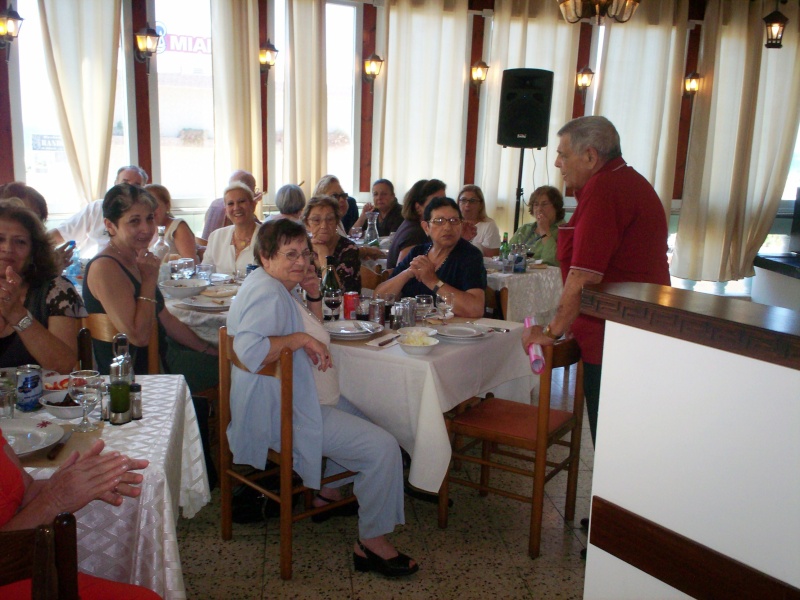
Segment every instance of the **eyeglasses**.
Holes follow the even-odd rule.
[[[343,193],[339,193],[331,194],[330,196],[338,200],[345,200],[349,197],[348,193],[342,192]]]
[[[438,227],[443,226],[447,223],[454,227],[456,227],[461,224],[462,220],[460,217],[453,217],[448,219],[440,217],[428,220],[430,225]]]
[[[309,250],[304,250],[303,252],[299,252],[295,250],[291,250],[287,252],[279,251],[276,252],[286,257],[291,263],[296,263],[300,259],[307,260],[309,261],[313,259],[314,253]]]
[[[463,197],[465,198],[459,198],[458,202],[461,204],[477,204],[481,202],[481,200],[477,198],[469,198]]]
[[[328,217],[324,218],[318,217],[308,218],[308,223],[314,226],[319,226],[323,222],[329,225],[336,223],[337,218],[333,217]]]

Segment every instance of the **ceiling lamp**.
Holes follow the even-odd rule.
[[[776,9],[764,18],[767,36],[767,40],[765,44],[765,48],[782,48],[782,39],[786,25],[789,19],[778,10],[778,0],[776,0]],[[786,4],[786,0],[782,0],[782,3]]]
[[[629,21],[635,12],[641,0],[557,0],[563,17],[569,23],[576,23],[584,19],[594,19],[597,25],[602,25],[605,17],[609,18],[621,23]]]

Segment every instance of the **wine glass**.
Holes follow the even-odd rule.
[[[454,292],[444,292],[438,293],[437,298],[437,307],[440,311],[443,319],[447,319],[447,314],[453,309],[454,305]]]
[[[339,320],[340,312],[339,310],[342,303],[342,291],[339,289],[329,290],[324,291],[323,301],[325,306],[331,311],[329,315],[327,313],[324,317],[325,320]]]
[[[350,229],[349,235],[352,240],[356,241],[360,240],[363,234],[363,229],[364,228],[355,226]]]
[[[90,432],[98,429],[97,424],[90,421],[87,417],[88,412],[93,409],[100,398],[100,387],[102,380],[98,371],[88,370],[81,370],[70,373],[68,389],[70,397],[81,405],[83,409],[83,414],[81,422],[74,429],[74,431],[83,432]]]

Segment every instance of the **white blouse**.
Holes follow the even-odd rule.
[[[499,249],[501,242],[501,238],[497,224],[493,219],[487,217],[485,220],[481,221],[476,224],[477,230],[477,236],[470,242],[480,249]]]
[[[245,271],[248,264],[255,264],[254,252],[256,244],[259,225],[257,225],[253,233],[249,247],[242,249],[237,259],[232,241],[235,226],[231,225],[213,231],[209,236],[206,250],[204,254],[202,264],[213,264],[217,273],[236,274],[237,270]]]
[[[340,392],[338,380],[338,375],[335,366],[332,367],[323,372],[313,366],[312,368],[316,387],[319,399],[320,405],[335,405],[339,402]],[[315,315],[299,300],[295,297],[302,320],[305,333],[327,346],[330,346],[330,336]]]

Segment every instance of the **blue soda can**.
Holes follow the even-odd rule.
[[[39,401],[43,394],[42,371],[40,365],[28,364],[17,367],[16,376],[16,389],[17,405],[19,409],[25,412],[33,411],[39,407]]]
[[[246,268],[246,276],[250,274],[250,273],[258,268],[258,265],[254,264],[248,264]]]

